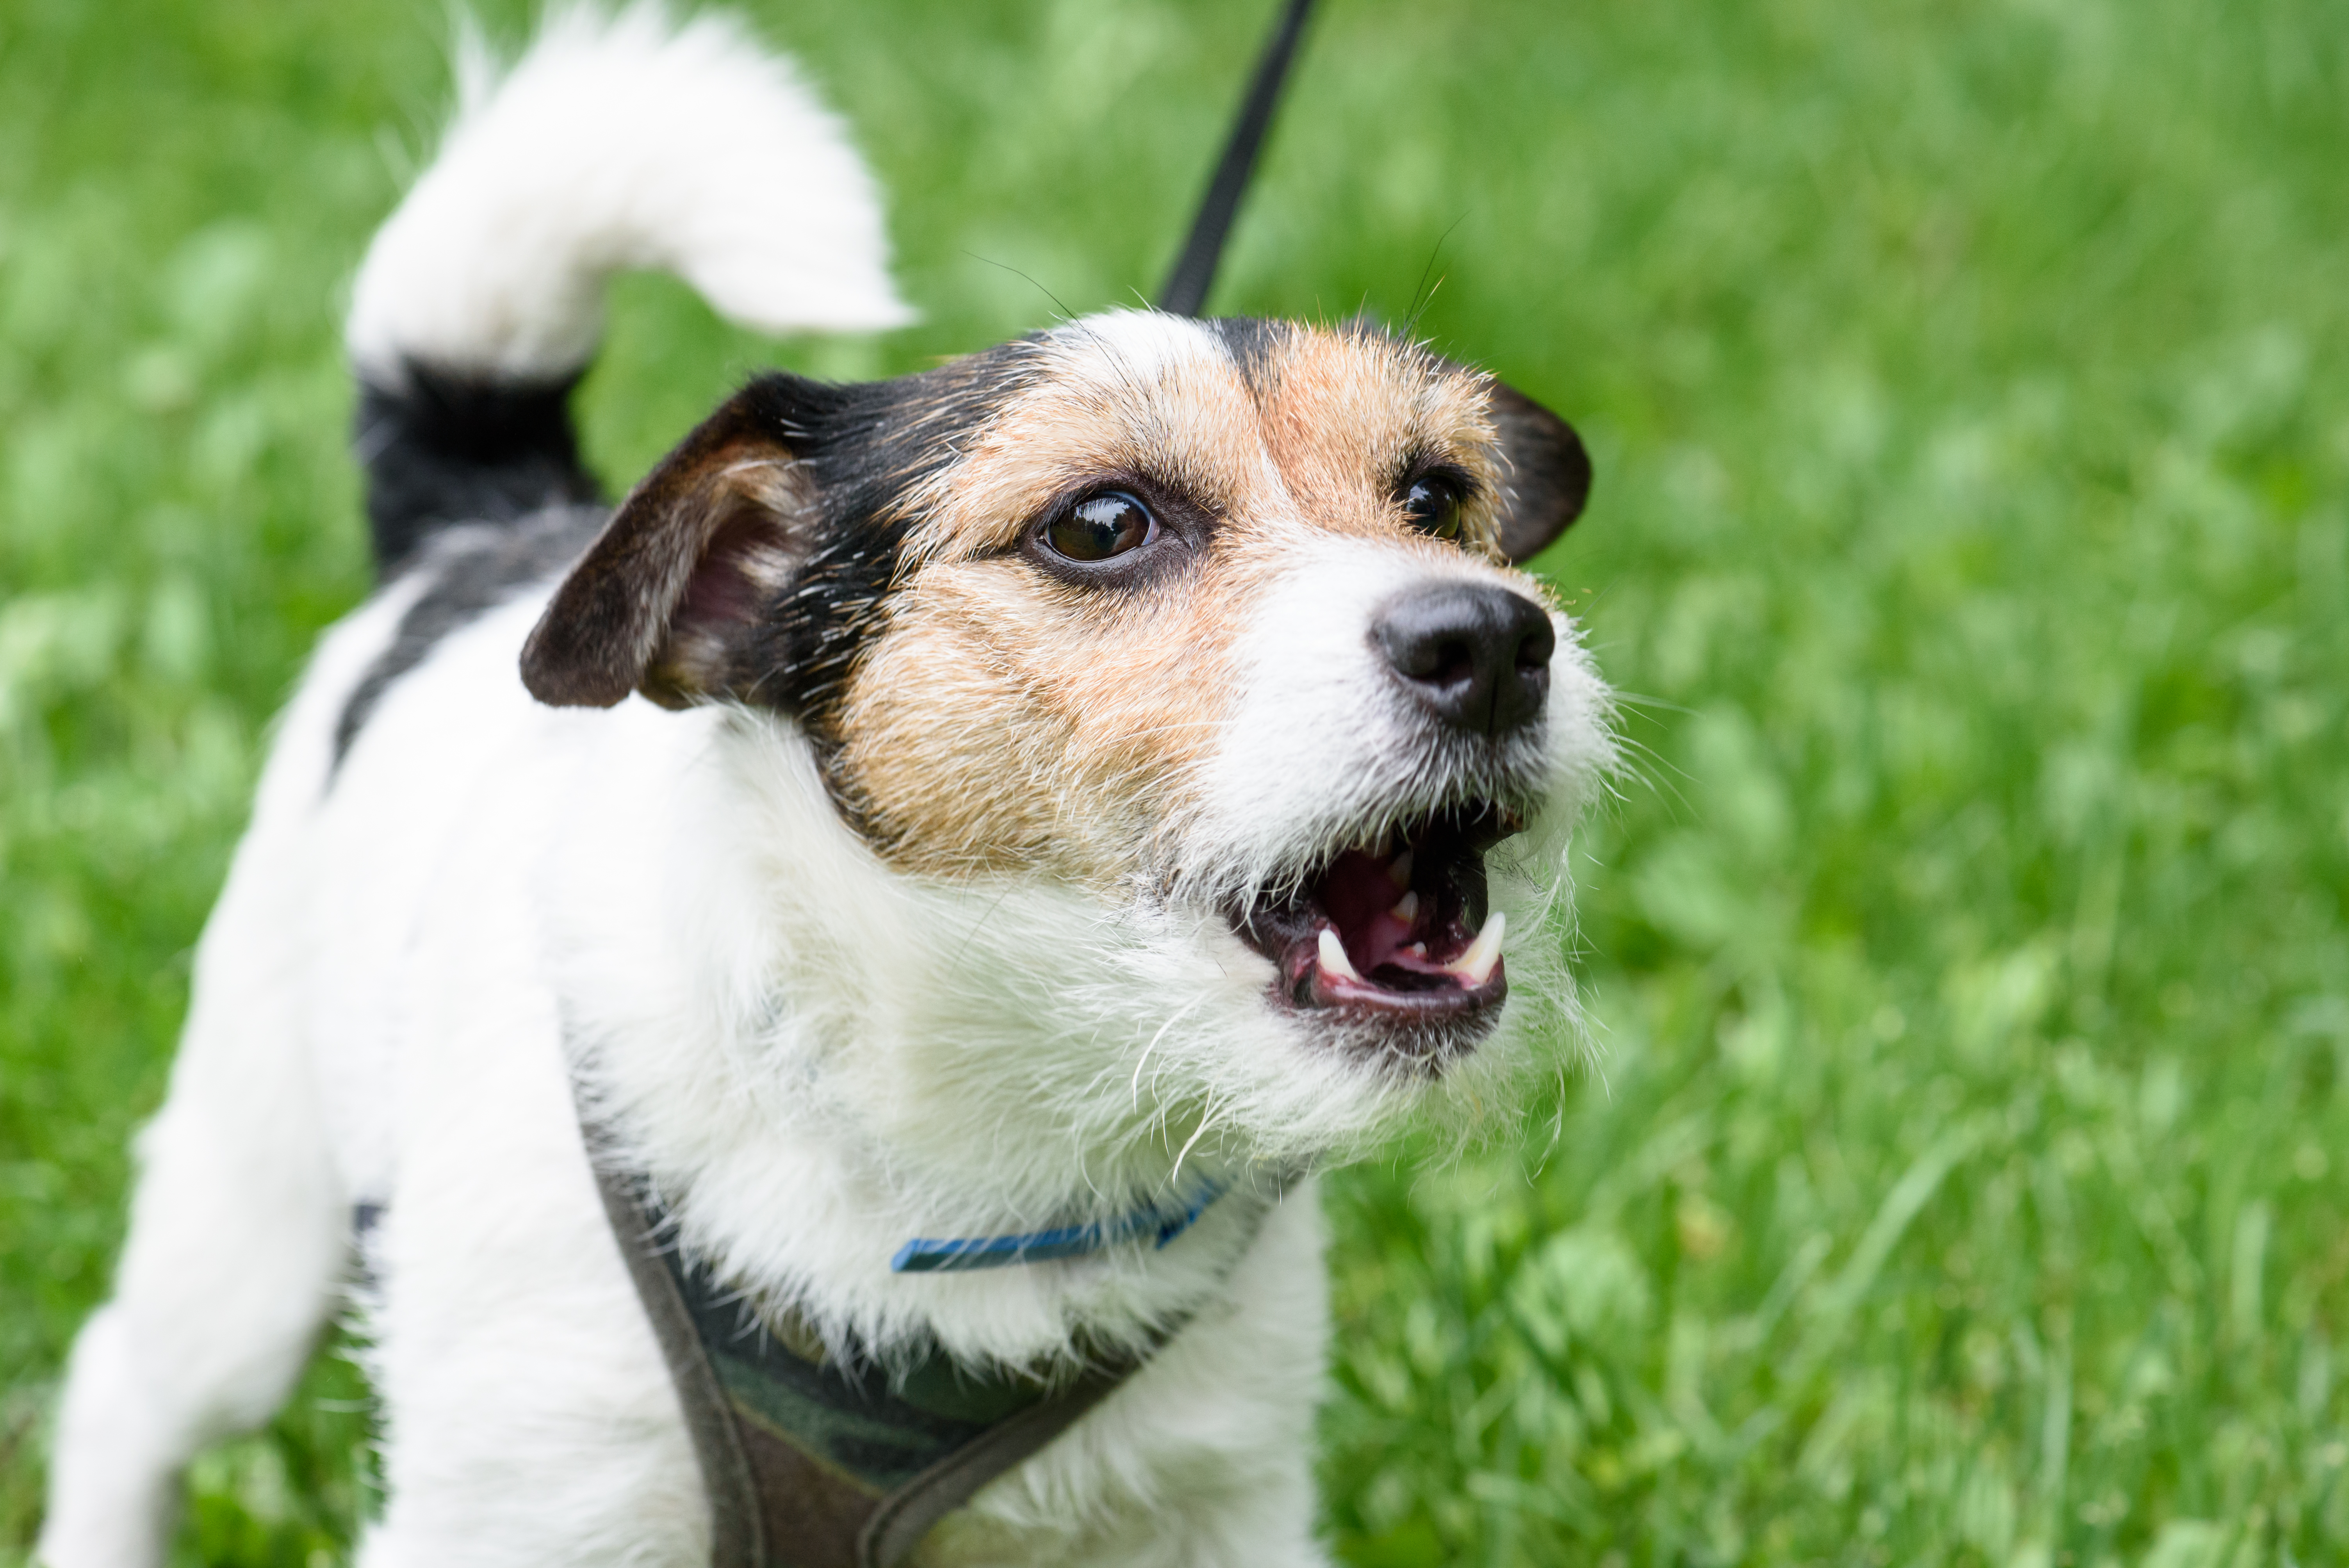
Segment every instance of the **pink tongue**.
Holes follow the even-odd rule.
[[[1422,956],[1398,952],[1412,941],[1414,923],[1396,918],[1392,910],[1407,890],[1390,875],[1389,862],[1359,851],[1349,851],[1334,862],[1323,886],[1322,903],[1358,972],[1366,975],[1383,965],[1430,971],[1442,967]]]

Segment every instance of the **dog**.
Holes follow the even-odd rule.
[[[898,1372],[916,1355],[1043,1380],[1123,1357],[1131,1374],[1058,1436],[954,1507],[917,1544],[921,1563],[1318,1564],[1309,1444],[1328,1329],[1315,1173],[1415,1129],[1487,1136],[1584,1038],[1565,954],[1568,835],[1616,763],[1609,696],[1569,617],[1521,564],[1574,521],[1590,476],[1573,430],[1517,391],[1381,327],[1110,311],[874,385],[757,375],[612,508],[580,463],[565,399],[594,354],[603,280],[621,267],[673,271],[732,319],[766,330],[874,330],[904,322],[874,186],[836,119],[737,22],[559,14],[508,71],[467,67],[458,118],[357,273],[347,328],[379,587],[325,636],[278,729],[247,832],[198,950],[190,1012],[165,1104],[148,1129],[114,1293],[78,1337],[61,1403],[40,1561],[55,1568],[160,1563],[180,1470],[202,1444],[261,1423],[288,1395],[326,1321],[348,1306],[381,1407],[385,1505],[359,1550],[365,1567],[710,1563],[714,1503],[685,1404],[598,1190],[597,1160],[632,1171],[657,1202],[659,1234],[753,1325],[792,1324],[820,1360]],[[904,1267],[929,1239],[1010,1236],[1006,1267]]]

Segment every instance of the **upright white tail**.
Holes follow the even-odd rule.
[[[357,370],[375,387],[398,389],[410,363],[477,381],[541,383],[569,377],[590,358],[600,331],[603,285],[617,271],[657,268],[681,275],[726,317],[763,331],[881,329],[912,319],[888,276],[886,237],[874,182],[837,119],[819,103],[787,59],[762,49],[736,18],[712,14],[675,24],[657,0],[643,0],[613,15],[583,5],[554,14],[520,60],[502,74],[477,43],[460,51],[460,107],[434,161],[374,239],[357,280],[346,340]]]

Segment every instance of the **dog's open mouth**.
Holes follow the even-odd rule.
[[[1347,850],[1289,892],[1262,901],[1234,917],[1240,935],[1275,962],[1278,996],[1295,1007],[1327,1010],[1364,1021],[1402,1024],[1452,1020],[1496,1007],[1507,992],[1500,948],[1506,921],[1499,912],[1488,911],[1484,851],[1523,826],[1513,811],[1482,802],[1435,814],[1395,831],[1381,842]]]

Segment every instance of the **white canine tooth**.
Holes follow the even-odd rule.
[[[1394,918],[1407,926],[1414,923],[1419,905],[1419,897],[1414,890],[1405,892],[1391,912]]]
[[[1496,909],[1492,911],[1483,927],[1470,945],[1459,957],[1445,966],[1447,971],[1459,976],[1471,986],[1480,986],[1489,979],[1498,961],[1506,923],[1505,913]]]
[[[1346,953],[1341,940],[1333,927],[1324,926],[1319,934],[1318,946],[1319,965],[1325,972],[1340,978],[1360,982],[1361,978],[1353,966]]]
[[[1388,869],[1388,876],[1396,886],[1407,887],[1411,880],[1413,860],[1413,851],[1407,847],[1392,861]]]

